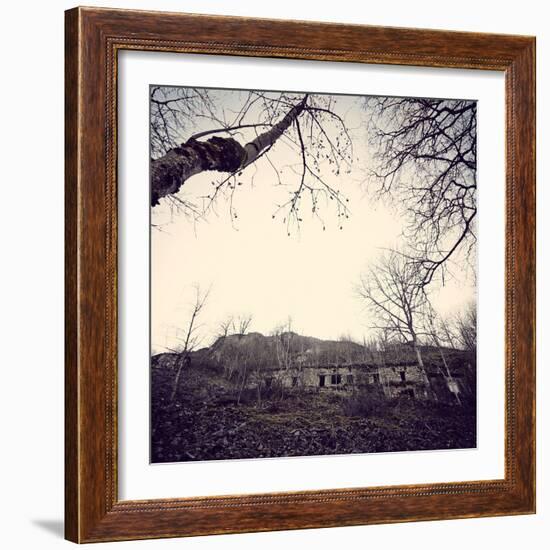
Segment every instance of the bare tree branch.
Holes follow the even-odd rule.
[[[223,138],[215,136],[204,142],[191,138],[179,146],[171,149],[163,156],[151,162],[151,205],[156,206],[163,197],[177,193],[186,180],[194,175],[207,170],[232,173],[245,168],[257,159],[263,151],[273,145],[288,127],[293,123],[303,110],[307,99],[306,94],[301,101],[293,106],[280,121],[248,143],[243,146],[233,138]]]
[[[349,216],[348,200],[327,176],[331,173],[336,176],[350,173],[353,159],[353,146],[350,132],[342,116],[335,111],[337,102],[334,96],[252,91],[247,93],[212,90],[188,89],[186,95],[178,89],[155,87],[152,91],[151,133],[157,145],[152,146],[151,177],[151,206],[156,206],[163,200],[172,202],[173,206],[196,220],[205,217],[214,207],[215,201],[222,195],[228,199],[232,223],[238,216],[233,207],[233,199],[238,186],[242,185],[242,174],[250,165],[255,167],[255,174],[261,159],[272,169],[276,184],[289,188],[289,199],[276,206],[272,218],[281,217],[288,233],[303,221],[304,198],[309,200],[312,214],[325,226],[319,212],[321,198],[335,207],[340,228]],[[182,198],[181,191],[190,177],[208,171],[226,173],[199,197],[203,202],[202,212],[190,197]],[[269,153],[279,143],[289,148],[292,154],[286,166],[276,166]],[[301,167],[298,181],[285,174],[295,174],[292,155],[298,156]],[[172,197],[178,197],[181,201],[173,202]],[[189,105],[183,103],[189,97]],[[197,127],[198,131],[189,131]]]
[[[195,285],[195,296],[190,313],[190,317],[181,340],[183,344],[180,350],[170,400],[170,402],[173,402],[177,392],[182,371],[184,367],[190,363],[190,354],[198,344],[200,340],[197,334],[199,317],[206,303],[211,289],[202,292],[199,285]]]
[[[375,194],[381,198],[386,198],[401,206],[408,222],[405,235],[411,245],[410,258],[423,273],[423,285],[429,284],[437,272],[443,277],[450,260],[462,251],[467,257],[476,238],[474,221],[477,211],[476,205],[477,121],[476,117],[477,105],[475,101],[374,97],[366,99],[369,121],[370,142],[376,152],[374,156],[376,166],[371,172],[371,178],[376,185]]]
[[[357,290],[358,294],[366,303],[372,315],[376,321],[371,327],[412,345],[417,357],[419,367],[424,371],[424,366],[420,350],[420,338],[424,333],[422,327],[428,306],[428,301],[419,272],[403,255],[395,251],[388,251],[377,263],[371,266],[362,278]]]

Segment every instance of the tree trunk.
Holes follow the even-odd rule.
[[[194,175],[208,170],[222,172],[233,173],[244,168],[256,160],[262,152],[273,145],[298,117],[304,109],[307,98],[306,94],[301,101],[292,107],[284,117],[267,131],[261,134],[244,146],[231,137],[224,138],[215,136],[205,141],[201,141],[191,138],[185,143],[168,151],[165,155],[151,162],[151,207],[159,204],[160,199],[178,192],[187,179]]]
[[[446,372],[446,376],[447,380],[451,380],[458,390],[458,386],[456,381],[452,375],[447,363],[443,350],[436,335],[434,333],[433,337],[435,342],[437,346]],[[461,401],[457,392],[452,392],[453,393],[459,405],[461,405]]]
[[[417,359],[418,365],[424,376],[427,387],[433,398],[437,401],[437,394],[432,390],[428,375],[427,374],[423,361],[420,349],[415,338],[413,341],[413,345]]]
[[[416,342],[417,341],[413,342],[413,345],[417,359],[418,364],[421,369],[424,373],[425,375],[425,370],[423,361],[420,350]]]
[[[175,378],[174,379],[172,391],[170,399],[170,403],[171,405],[174,401],[179,386],[179,382],[181,375],[185,362],[185,360],[180,357],[179,359],[178,357],[178,364]]]

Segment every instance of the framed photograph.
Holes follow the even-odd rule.
[[[535,41],[533,37],[87,8],[66,11],[66,538],[75,543],[535,513]]]

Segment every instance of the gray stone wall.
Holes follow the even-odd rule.
[[[301,366],[286,369],[270,369],[261,374],[261,381],[257,376],[250,379],[250,387],[255,386],[259,383],[268,385],[274,382],[288,389],[303,389],[313,391],[327,391],[350,392],[369,387],[380,390],[387,398],[408,397],[421,400],[431,399],[445,401],[455,400],[455,392],[460,396],[472,396],[475,392],[475,385],[472,381],[472,376],[475,380],[475,373],[469,364],[465,364],[462,369],[455,369],[450,377],[440,369],[428,366],[425,371],[415,364],[372,365],[368,364],[357,365]]]

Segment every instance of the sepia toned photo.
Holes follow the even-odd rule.
[[[476,448],[477,315],[476,278],[477,102],[469,99],[369,96],[151,85],[149,92],[150,122],[150,314],[151,462],[155,463]]]

